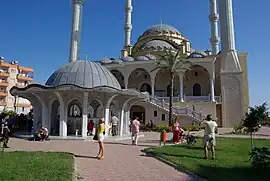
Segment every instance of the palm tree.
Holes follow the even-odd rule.
[[[157,65],[155,69],[151,71],[153,71],[158,69],[161,70],[169,71],[170,77],[170,85],[169,104],[169,125],[173,124],[172,123],[172,119],[173,115],[172,110],[173,99],[174,79],[177,74],[180,73],[184,74],[189,68],[192,64],[191,62],[186,59],[187,58],[186,55],[182,55],[181,53],[181,49],[180,49],[177,51],[167,49],[162,52],[162,55],[156,55],[158,59],[154,59],[154,60]]]
[[[243,126],[247,128],[247,132],[250,133],[251,145],[251,150],[253,147],[253,137],[252,137],[254,132],[257,132],[260,128],[262,123],[264,123],[267,119],[268,121],[268,109],[267,104],[265,101],[263,104],[258,106],[252,107],[249,108],[249,112],[247,112],[245,117],[243,121]]]

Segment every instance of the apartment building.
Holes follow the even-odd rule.
[[[19,97],[15,97],[10,94],[9,90],[14,86],[20,87],[24,87],[31,83],[33,80],[33,74],[34,70],[31,68],[26,67],[19,65],[17,61],[9,62],[5,62],[4,57],[0,57],[0,112],[4,110],[15,110],[18,114],[23,113],[25,114],[29,112],[32,107],[30,101],[26,99]]]

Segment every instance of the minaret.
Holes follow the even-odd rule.
[[[217,11],[217,0],[209,0],[210,10],[209,20],[211,24],[211,36],[210,41],[212,49],[212,54],[214,55],[218,54],[219,50],[219,45],[218,28],[218,23],[219,17]]]
[[[222,104],[222,127],[232,127],[236,125],[239,125],[241,121],[245,114],[244,106],[243,75],[240,64],[237,52],[235,47],[234,26],[233,17],[232,0],[219,0],[219,12],[220,22],[221,44],[221,54],[219,57],[221,62],[220,75],[221,90]]]
[[[72,0],[72,4],[73,9],[72,16],[72,27],[71,38],[70,49],[70,53],[69,62],[72,62],[80,59],[80,42],[81,34],[82,20],[82,16],[83,10],[84,0]]]
[[[241,72],[241,68],[236,50],[235,46],[234,27],[233,15],[232,0],[219,0],[219,10],[220,22],[221,42],[221,49],[222,53],[225,57],[225,59],[227,59],[222,62],[222,71],[229,72]]]
[[[125,20],[125,24],[124,28],[125,32],[125,39],[124,46],[122,52],[122,57],[129,55],[131,55],[132,46],[131,43],[131,34],[132,26],[131,22],[132,18],[132,11],[133,9],[132,4],[132,0],[126,0],[125,11],[126,15]]]

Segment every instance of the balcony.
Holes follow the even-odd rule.
[[[31,107],[31,104],[23,103],[18,103],[14,105],[17,107],[27,107],[25,108]]]
[[[27,81],[32,81],[33,79],[33,77],[28,76],[24,74],[18,74],[17,77],[18,80]]]
[[[9,77],[9,73],[5,71],[0,71],[0,77]]]
[[[6,91],[0,91],[0,97],[6,97],[8,94]]]
[[[0,87],[7,87],[8,86],[8,82],[7,81],[3,81],[1,82],[0,83]]]
[[[211,97],[209,96],[184,96],[184,101],[187,102],[211,102]],[[155,97],[160,100],[165,100],[163,101],[168,103],[169,101],[169,97]],[[175,96],[174,98],[173,96],[173,102],[180,102],[180,98],[179,96]],[[215,98],[216,102],[220,103],[221,101],[221,96],[215,96]]]

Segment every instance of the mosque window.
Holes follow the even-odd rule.
[[[198,72],[195,72],[195,76],[198,76]]]
[[[81,116],[81,112],[79,106],[75,105],[72,105],[69,110],[69,116],[74,117],[80,117]]]
[[[146,73],[144,77],[146,80],[148,77]]]
[[[165,114],[162,114],[162,118],[161,116],[162,121],[165,121]]]
[[[157,111],[155,109],[154,113],[154,117],[157,117]]]
[[[193,96],[201,96],[201,87],[199,83],[197,83],[193,85]]]

